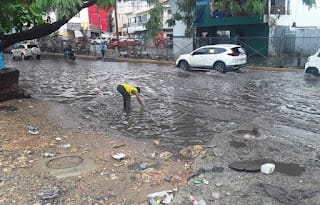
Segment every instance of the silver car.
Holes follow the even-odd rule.
[[[35,57],[38,61],[40,58],[41,52],[39,46],[36,44],[15,44],[12,48],[11,52],[13,60],[14,59],[21,58],[22,60],[27,59],[33,57]]]

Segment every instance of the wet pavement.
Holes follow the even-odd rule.
[[[46,100],[52,102],[70,105],[72,110],[79,114],[86,125],[93,129],[119,133],[125,136],[140,139],[159,139],[163,145],[173,149],[186,145],[208,143],[217,134],[249,124],[259,128],[263,128],[273,132],[275,136],[306,143],[320,148],[320,110],[319,106],[320,92],[320,79],[305,75],[301,72],[278,72],[243,69],[237,73],[222,74],[215,72],[184,72],[171,65],[159,65],[142,63],[110,62],[77,59],[75,63],[69,63],[60,58],[44,58],[40,60],[16,61],[7,60],[7,67],[17,68],[20,72],[20,85],[31,93],[33,97]],[[122,97],[116,90],[117,85],[124,82],[140,86],[142,91],[142,98],[146,106],[145,110],[141,110],[136,100],[132,99],[132,110],[128,114],[122,110]]]

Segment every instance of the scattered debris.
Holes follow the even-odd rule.
[[[55,154],[46,152],[42,155],[45,157],[53,157],[57,155]]]
[[[166,151],[160,154],[160,158],[164,160],[169,160],[173,155],[173,153]]]
[[[216,200],[220,198],[221,196],[219,192],[212,192],[211,195],[214,200]]]
[[[42,190],[38,192],[37,195],[40,199],[41,200],[47,200],[57,198],[60,196],[60,191],[58,190]]]
[[[140,163],[139,166],[141,170],[143,170],[147,168],[147,164],[145,163]]]
[[[199,154],[204,153],[205,149],[205,146],[201,145],[193,145],[195,146],[190,146],[185,148],[181,150],[180,151],[179,153],[184,157],[190,159],[197,157]]]
[[[29,126],[28,132],[31,134],[36,135],[39,133],[39,128],[34,126]]]
[[[260,169],[262,173],[267,174],[272,174],[274,172],[275,168],[275,164],[270,163],[266,163],[262,165],[261,164],[261,169]]]
[[[114,149],[119,148],[125,146],[127,144],[120,144],[112,146],[112,148],[116,148]]]
[[[203,179],[194,179],[193,182],[195,184],[202,184],[203,183]]]
[[[155,145],[159,145],[160,143],[160,141],[158,140],[154,140],[153,143]]]
[[[69,148],[72,146],[69,144],[62,144],[64,145],[59,145],[60,148],[66,148],[64,149]]]
[[[119,160],[123,159],[127,156],[126,155],[122,153],[120,153],[116,154],[112,155],[112,156],[114,159]]]
[[[147,197],[151,199],[151,198],[155,200],[155,201],[160,200],[161,203],[167,204],[171,203],[171,202],[173,199],[173,190],[167,190],[165,191],[157,192],[150,194],[149,193]]]

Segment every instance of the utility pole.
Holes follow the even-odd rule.
[[[116,37],[118,42],[119,42],[119,38],[118,25],[117,9],[117,0],[115,2],[115,19],[116,33]]]
[[[102,28],[101,24],[100,11],[98,7],[97,8],[98,21],[99,25],[99,38],[101,41],[101,32]]]

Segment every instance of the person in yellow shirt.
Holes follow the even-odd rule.
[[[117,86],[117,90],[123,97],[123,105],[125,110],[129,110],[131,106],[131,96],[136,96],[136,98],[141,107],[141,108],[145,108],[144,107],[143,103],[140,97],[140,87],[137,87],[127,84],[124,83]]]

